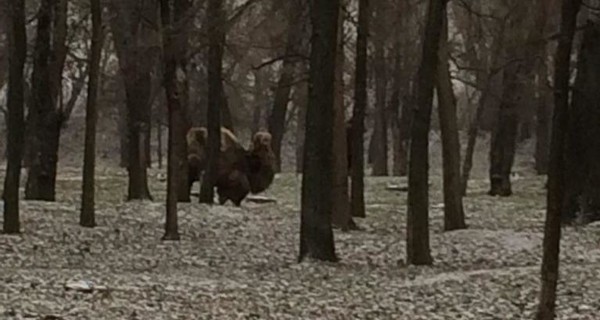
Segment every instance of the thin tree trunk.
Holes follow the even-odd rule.
[[[388,176],[388,142],[387,117],[386,110],[387,88],[388,83],[387,78],[385,60],[385,47],[381,40],[375,40],[374,66],[375,78],[375,125],[372,138],[373,151],[372,176]]]
[[[66,58],[67,0],[54,1],[44,0],[41,4],[38,18],[37,35],[34,56],[34,69],[32,79],[32,85],[31,124],[33,161],[29,170],[26,188],[26,199],[32,200],[55,201],[55,188],[60,131],[62,124],[62,118],[59,107],[59,101],[62,89],[62,76],[65,58]]]
[[[453,86],[451,79],[449,66],[448,37],[448,19],[444,16],[444,20],[439,51],[439,62],[436,87],[437,91],[439,118],[442,141],[443,173],[444,207],[444,230],[448,231],[462,229],[466,228],[462,197],[460,186],[460,146],[456,110],[456,99],[454,95]]]
[[[207,166],[201,186],[199,201],[202,203],[213,204],[214,200],[214,187],[216,183],[218,160],[220,151],[221,123],[221,108],[223,103],[222,64],[223,54],[225,39],[223,4],[221,0],[209,0],[207,11],[209,30],[208,78],[208,110],[207,114],[208,130],[208,161]]]
[[[367,102],[367,55],[368,39],[370,19],[370,0],[359,0],[359,12],[357,32],[356,55],[354,105],[351,123],[351,148],[352,152],[351,169],[351,215],[354,217],[366,217],[364,190],[364,148],[365,118]]]
[[[331,225],[333,202],[332,186],[333,180],[332,172],[333,160],[333,135],[336,67],[338,24],[340,4],[340,0],[323,1],[311,0],[310,6],[313,32],[310,63],[309,88],[309,99],[306,122],[306,133],[304,157],[304,174],[302,180],[301,218],[299,261],[309,258],[325,261],[338,261],[335,251],[333,231]]]
[[[294,96],[294,104],[297,104],[297,113],[296,152],[296,173],[303,173],[303,165],[304,143],[305,136],[306,114],[307,108],[308,88],[306,83],[302,83],[297,87],[296,92]]]
[[[503,75],[503,90],[502,99],[498,113],[498,118],[493,131],[490,152],[490,188],[489,195],[496,196],[508,196],[512,195],[512,190],[510,176],[514,161],[518,130],[518,116],[517,107],[520,101],[515,94],[519,89],[517,77],[520,71],[520,63],[514,62],[504,68]]]
[[[537,102],[536,131],[535,166],[537,174],[544,175],[548,173],[549,160],[550,136],[551,132],[552,98],[547,82],[548,74],[548,69],[544,61],[538,68],[538,76],[539,80],[538,90],[539,90]]]
[[[163,168],[163,133],[162,122],[159,120],[156,121],[157,139],[157,156],[159,170]]]
[[[25,135],[24,110],[24,67],[27,55],[27,42],[24,0],[8,1],[8,16],[7,33],[9,57],[9,73],[7,97],[7,125],[8,129],[7,158],[7,165],[3,195],[4,204],[3,217],[3,232],[7,234],[20,233],[19,200],[19,193],[21,166],[23,156]]]
[[[254,72],[254,76],[255,80],[254,85],[254,100],[253,98],[254,106],[252,123],[251,136],[252,136],[261,129],[261,121],[264,107],[266,103],[266,100],[264,92],[265,84],[264,76],[262,74],[260,70]]]
[[[187,81],[186,65],[187,53],[187,24],[185,23],[191,3],[189,0],[179,0],[175,1],[161,0],[161,13],[163,32],[163,45],[164,85],[167,99],[169,123],[168,140],[168,157],[166,218],[164,240],[179,240],[177,208],[178,201],[189,201],[189,190],[186,186],[185,179],[187,179],[187,156],[186,135],[189,127],[186,123]]]
[[[551,152],[548,182],[547,207],[543,246],[543,257],[541,271],[541,289],[536,317],[536,320],[551,320],[555,318],[556,292],[559,273],[559,259],[561,228],[561,214],[563,209],[565,174],[565,162],[563,157],[565,150],[568,125],[570,62],[573,40],[577,21],[577,17],[581,4],[581,0],[563,0],[560,36],[555,61],[554,87],[555,103],[551,144]]]
[[[103,44],[102,17],[102,9],[100,0],[91,0],[92,29],[91,50],[89,61],[89,72],[88,89],[86,109],[86,117],[85,140],[83,171],[82,194],[82,204],[80,214],[80,225],[91,228],[96,226],[95,217],[95,164],[96,142],[97,109],[98,91],[98,87],[100,68],[100,62]]]
[[[408,203],[407,238],[407,263],[415,265],[428,265],[432,264],[429,241],[429,202],[428,177],[429,157],[428,153],[430,124],[432,109],[434,84],[436,83],[438,64],[438,52],[443,26],[443,22],[447,0],[429,0],[422,55],[417,77],[417,89],[416,94],[417,104],[412,125],[412,130],[410,150]]]
[[[332,166],[333,170],[332,175],[333,180],[332,197],[332,224],[346,231],[355,226],[350,213],[350,209],[348,189],[348,147],[347,143],[344,98],[344,82],[343,78],[344,72],[344,32],[343,25],[344,23],[343,10],[339,10],[337,43],[335,79],[334,91],[335,89],[333,118]],[[343,3],[341,8],[343,9]]]
[[[277,85],[274,95],[273,107],[270,115],[268,124],[269,130],[273,137],[272,144],[273,151],[276,157],[276,172],[281,172],[281,151],[282,143],[285,131],[285,123],[292,86],[294,81],[295,61],[293,57],[297,50],[298,43],[302,32],[303,20],[302,22],[303,11],[302,6],[299,0],[291,0],[289,4],[287,37],[286,46],[281,73]]]

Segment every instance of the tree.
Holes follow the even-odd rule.
[[[97,107],[98,86],[100,70],[100,65],[103,43],[102,16],[102,9],[100,0],[90,0],[92,21],[91,51],[89,61],[89,75],[86,114],[84,157],[82,191],[82,203],[80,215],[80,225],[86,227],[93,227],[96,225],[95,218],[95,163],[96,141]]]
[[[344,81],[343,77],[344,73],[345,54],[344,49],[344,19],[343,14],[344,10],[339,10],[337,42],[338,46],[336,54],[335,87],[333,125],[332,160],[333,173],[332,171],[333,184],[332,195],[333,199],[332,214],[332,223],[345,231],[356,227],[351,216],[348,191],[349,186],[348,181],[348,143],[346,131],[344,96]]]
[[[502,92],[500,104],[493,130],[490,148],[490,168],[489,172],[490,184],[489,195],[506,197],[512,195],[512,189],[510,176],[515,156],[519,125],[519,111],[525,101],[526,89],[521,84],[521,80],[526,72],[524,60],[523,40],[523,22],[527,15],[527,2],[517,2],[513,7],[512,11],[507,18],[507,30],[510,37],[504,48],[504,60]]]
[[[189,125],[186,124],[186,108],[185,101],[187,86],[186,65],[187,53],[185,49],[187,41],[185,24],[187,12],[191,6],[191,2],[187,0],[170,1],[166,0],[161,0],[161,16],[163,31],[163,51],[164,85],[166,93],[169,123],[168,140],[167,207],[164,240],[179,240],[177,213],[177,202],[181,199],[185,199],[185,192],[189,201],[189,192],[184,179],[187,178],[186,170],[187,164],[187,154],[186,135]]]
[[[304,160],[304,172],[302,180],[301,220],[299,262],[308,257],[325,261],[337,261],[333,233],[331,225],[333,202],[332,191],[333,178],[332,174],[333,158],[333,133],[337,47],[338,25],[340,0],[323,1],[312,0],[310,10],[312,25],[312,45],[310,58],[309,87],[309,101],[307,109]]]
[[[206,171],[201,186],[199,199],[201,203],[213,204],[214,200],[214,185],[215,187],[218,161],[220,150],[221,133],[220,129],[221,119],[221,113],[223,101],[222,63],[225,39],[223,4],[221,0],[209,0],[207,11],[209,30],[208,77],[208,110],[207,114],[208,132],[208,162]]]
[[[357,30],[355,80],[354,105],[351,123],[352,146],[351,173],[351,215],[355,217],[365,217],[364,178],[364,146],[365,118],[367,102],[367,54],[370,14],[370,0],[359,0],[359,13]]]
[[[371,138],[372,158],[372,176],[388,176],[388,129],[387,131],[388,117],[386,108],[388,80],[387,73],[385,41],[386,41],[385,32],[387,32],[383,17],[385,9],[385,1],[378,1],[374,7],[374,13],[378,23],[373,23],[374,28],[373,45],[374,49],[373,60],[373,75],[375,83],[375,97],[374,124],[373,133]]]
[[[577,62],[577,75],[574,82],[572,98],[568,118],[567,148],[564,155],[566,162],[565,170],[567,174],[566,178],[563,213],[563,222],[570,223],[577,221],[586,222],[600,220],[600,187],[597,182],[600,177],[600,142],[597,138],[600,134],[600,109],[597,102],[600,98],[600,78],[598,74],[600,70],[600,20],[594,17],[588,21],[588,25],[583,34]]]
[[[581,0],[563,0],[560,34],[555,60],[554,86],[555,108],[554,108],[548,181],[547,206],[543,245],[543,258],[541,270],[541,281],[542,285],[536,317],[537,320],[552,320],[555,316],[556,293],[559,271],[559,259],[561,228],[561,214],[563,210],[566,176],[567,172],[564,156],[568,132],[569,94],[570,62],[573,40],[577,21],[577,17],[581,4]]]
[[[444,213],[444,229],[447,231],[466,228],[462,197],[460,187],[461,183],[460,166],[460,146],[456,110],[456,100],[453,89],[449,67],[448,20],[445,15],[443,26],[439,51],[439,63],[436,83],[438,102],[439,119],[441,131],[442,143],[443,171]]]
[[[149,1],[135,0],[129,1],[111,0],[112,10],[111,26],[114,43],[125,88],[127,109],[126,114],[127,144],[128,200],[137,200],[152,199],[148,186],[147,168],[149,160],[150,118],[153,95],[153,73],[160,50],[160,39],[158,31],[154,26],[158,26],[158,0]]]
[[[33,160],[29,169],[25,193],[26,199],[35,200],[54,201],[60,131],[62,124],[62,75],[67,52],[66,42],[67,30],[67,0],[54,1],[48,0],[42,0],[38,14],[37,34],[34,51],[31,100],[28,116],[28,125],[31,130],[31,149]]]
[[[428,211],[429,207],[428,173],[429,159],[428,153],[430,124],[432,109],[434,86],[436,82],[438,65],[438,52],[445,13],[446,0],[429,0],[421,59],[417,77],[417,84],[416,99],[417,107],[415,111],[411,131],[410,157],[409,164],[408,218],[407,223],[407,263],[417,265],[428,265],[432,263],[429,241]]]
[[[7,102],[8,115],[7,124],[8,128],[7,165],[3,196],[4,203],[3,218],[3,232],[9,234],[20,233],[19,204],[19,192],[21,165],[24,148],[24,81],[24,67],[27,54],[27,42],[24,0],[8,1],[8,18],[7,33],[9,56],[9,72]]]
[[[302,28],[304,24],[304,14],[303,5],[301,0],[293,0],[287,2],[288,8],[288,25],[286,46],[280,76],[274,94],[274,98],[272,110],[268,122],[269,132],[273,135],[272,145],[276,158],[276,170],[281,172],[281,149],[285,128],[285,122],[291,91],[294,81],[294,75],[295,65],[297,58],[297,47],[302,35]]]

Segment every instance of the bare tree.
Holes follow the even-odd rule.
[[[24,148],[24,84],[24,67],[27,55],[27,42],[24,0],[8,1],[8,17],[7,32],[9,56],[9,72],[7,101],[8,117],[7,124],[8,128],[7,165],[3,195],[4,204],[3,217],[3,232],[9,234],[20,233],[19,202],[19,193],[21,166]]]
[[[309,101],[307,110],[304,158],[304,172],[302,180],[301,219],[299,261],[307,257],[327,261],[337,261],[335,250],[334,239],[331,225],[333,202],[332,186],[333,182],[332,170],[333,162],[333,134],[337,48],[338,24],[340,5],[340,0],[323,1],[311,0],[310,11],[313,31],[310,63],[309,88]]]
[[[54,1],[42,0],[38,14],[37,36],[34,51],[34,64],[32,76],[32,88],[30,108],[28,115],[28,125],[31,130],[31,149],[33,160],[29,169],[25,195],[27,199],[51,201],[55,201],[55,188],[60,132],[62,124],[62,76],[67,50],[66,44],[67,22],[67,0]]]
[[[537,320],[551,320],[555,318],[556,293],[559,271],[559,259],[561,228],[561,214],[563,210],[566,176],[566,165],[564,157],[568,131],[570,60],[578,13],[581,5],[581,0],[563,0],[559,42],[555,58],[554,91],[555,101],[548,182],[547,207],[543,246],[543,258],[541,272],[541,281],[542,285],[536,317]]]
[[[85,144],[83,170],[82,195],[82,204],[80,214],[80,225],[86,227],[93,227],[96,225],[95,218],[95,168],[96,138],[98,87],[103,41],[102,18],[102,8],[100,0],[90,0],[92,21],[92,28],[91,45],[89,61],[89,74],[86,113]]]
[[[125,89],[127,109],[125,109],[127,138],[127,168],[129,177],[128,190],[128,200],[152,199],[149,189],[147,171],[149,159],[149,149],[151,108],[153,97],[153,74],[160,50],[160,39],[158,29],[158,0],[143,1],[139,0],[127,1],[111,0],[112,9],[111,26],[113,38]]]
[[[211,204],[214,202],[214,188],[216,181],[217,168],[220,149],[221,125],[221,113],[223,105],[223,82],[222,84],[223,54],[225,41],[224,18],[224,12],[223,5],[221,0],[209,0],[208,5],[207,13],[209,29],[208,85],[208,110],[207,114],[208,130],[208,165],[201,186],[199,202]]]
[[[444,20],[439,51],[439,64],[437,72],[437,80],[436,84],[438,101],[439,120],[440,124],[442,140],[443,174],[444,208],[444,229],[447,231],[466,228],[465,218],[460,187],[460,146],[456,110],[456,100],[450,74],[449,64],[448,33],[448,21],[447,16],[444,16]]]
[[[408,212],[407,229],[407,263],[417,265],[428,265],[432,263],[429,241],[429,220],[428,216],[429,202],[428,178],[429,157],[428,152],[430,124],[432,109],[434,86],[437,78],[438,60],[438,52],[445,13],[446,0],[429,0],[421,59],[417,77],[416,101],[417,105],[411,129],[411,139],[409,169]]]
[[[288,18],[288,25],[286,45],[280,76],[274,94],[273,106],[270,114],[268,123],[269,131],[273,137],[272,147],[276,157],[276,170],[281,172],[281,147],[285,129],[285,123],[291,91],[294,81],[295,64],[298,59],[297,47],[301,37],[304,21],[304,15],[303,4],[301,0],[292,0],[287,2]]]
[[[357,30],[355,80],[355,84],[353,116],[351,122],[351,133],[352,137],[351,142],[351,158],[351,212],[353,217],[365,217],[364,178],[364,146],[365,118],[367,102],[367,52],[369,28],[370,16],[370,0],[359,0],[359,14]]]

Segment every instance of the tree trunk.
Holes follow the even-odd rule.
[[[417,89],[416,93],[417,103],[411,130],[412,131],[410,148],[409,175],[408,208],[407,233],[407,263],[415,265],[428,265],[432,264],[429,241],[429,219],[428,215],[429,203],[428,177],[429,157],[428,153],[430,124],[432,109],[434,84],[436,83],[438,64],[438,52],[445,13],[446,0],[429,0],[421,60],[417,76]]]
[[[152,199],[148,186],[147,168],[150,160],[148,151],[150,136],[152,95],[153,69],[158,57],[157,47],[160,41],[157,30],[150,25],[155,21],[158,26],[158,1],[126,1],[112,0],[111,5],[115,11],[111,20],[112,34],[121,72],[125,87],[127,109],[126,113],[127,143],[127,166],[129,179],[128,186],[128,200],[137,200]],[[137,18],[141,15],[144,16],[144,22]]]
[[[567,178],[566,184],[565,207],[563,218],[565,222],[572,222],[576,219],[585,222],[600,220],[600,161],[600,141],[596,138],[600,136],[600,108],[598,104],[600,97],[600,19],[589,21],[590,25],[585,29],[579,53],[577,68],[577,76],[575,81],[569,116],[569,124],[567,140],[567,148],[565,153]]]
[[[386,107],[387,89],[387,79],[385,59],[385,47],[381,40],[375,40],[374,66],[375,78],[375,124],[372,138],[373,152],[372,176],[388,176],[388,145],[387,140],[388,136]]]
[[[191,1],[185,0],[171,1],[167,0],[161,0],[161,16],[163,32],[163,49],[164,83],[167,101],[169,122],[168,143],[167,195],[165,233],[162,240],[179,240],[177,208],[178,201],[189,201],[189,190],[186,183],[187,175],[187,151],[186,136],[189,126],[186,122],[187,98],[187,74],[186,70],[187,54],[187,29],[188,11],[191,7]]]
[[[251,132],[252,136],[261,129],[261,121],[263,113],[264,106],[266,105],[266,98],[264,93],[265,87],[265,81],[262,71],[258,70],[254,72],[255,83],[254,81],[254,100],[253,98],[254,106]]]
[[[303,165],[304,143],[305,136],[306,114],[307,109],[308,87],[306,83],[303,83],[297,86],[296,93],[294,96],[294,102],[297,106],[296,110],[297,112],[296,152],[296,173],[303,173]]]
[[[333,180],[332,199],[332,224],[346,231],[354,227],[350,210],[348,188],[348,141],[346,135],[345,107],[344,102],[344,82],[343,78],[344,72],[344,31],[343,26],[344,22],[343,9],[343,3],[340,11],[339,9],[337,44],[335,79],[335,83],[334,88],[335,92],[334,101],[333,121],[332,166],[333,170],[332,175]]]
[[[96,142],[97,109],[98,91],[98,86],[100,70],[100,62],[103,44],[102,17],[102,8],[100,0],[90,0],[92,20],[92,26],[91,49],[89,61],[89,72],[88,89],[86,109],[86,116],[85,139],[82,190],[82,202],[80,214],[80,225],[91,228],[96,226],[95,217],[95,164]]]
[[[7,127],[8,131],[7,146],[7,164],[3,195],[4,206],[3,215],[3,232],[7,234],[15,234],[20,232],[19,203],[19,193],[21,166],[23,156],[25,128],[24,117],[24,67],[27,55],[27,42],[24,0],[9,1],[7,10],[8,14],[7,34],[9,57],[9,73],[7,97]]]
[[[161,119],[156,121],[157,141],[157,158],[159,170],[163,168],[163,128]]]
[[[561,216],[565,193],[564,186],[567,178],[566,165],[564,157],[568,130],[570,61],[573,41],[577,20],[577,15],[581,5],[581,0],[563,0],[562,7],[562,13],[559,42],[555,59],[554,90],[555,103],[551,144],[551,151],[548,181],[547,206],[543,246],[543,258],[541,272],[541,292],[536,316],[536,320],[551,320],[555,318],[556,293],[559,271],[559,259],[561,228]]]
[[[223,23],[224,19],[223,5],[221,0],[209,0],[208,5],[207,12],[209,31],[208,75],[208,110],[207,114],[208,132],[208,161],[207,166],[201,186],[199,201],[202,203],[213,204],[214,200],[214,187],[216,183],[216,177],[219,154],[220,153],[221,121],[221,109],[223,102],[222,65],[223,53],[225,41],[225,32]]]
[[[535,166],[537,174],[544,175],[548,173],[551,126],[551,116],[553,112],[552,107],[552,97],[549,91],[547,82],[548,72],[545,62],[538,69],[538,77],[540,82],[539,89],[539,95],[537,100],[536,125],[536,136],[535,159]]]
[[[276,172],[281,172],[281,151],[282,143],[285,131],[285,123],[288,106],[290,99],[290,94],[294,80],[295,60],[293,56],[296,54],[297,48],[302,32],[303,20],[302,22],[303,10],[300,1],[294,0],[289,3],[287,39],[282,68],[279,80],[274,95],[273,107],[269,119],[268,127],[269,131],[272,135],[272,145],[273,151],[276,157]]]
[[[503,90],[502,99],[498,113],[498,118],[493,131],[490,152],[490,188],[489,195],[496,196],[508,196],[512,195],[512,190],[510,176],[515,157],[516,143],[518,131],[518,116],[517,107],[520,101],[518,95],[518,82],[517,78],[520,71],[520,62],[512,62],[510,65],[506,66],[503,72]]]
[[[128,117],[127,113],[128,113],[126,104],[118,105],[118,117],[119,117],[118,121],[119,141],[119,166],[122,168],[127,168],[129,163],[129,158],[128,160],[129,152],[128,134],[127,121]]]
[[[54,1],[44,0],[41,4],[38,18],[37,35],[34,56],[34,68],[32,76],[32,102],[30,106],[31,120],[29,124],[31,129],[33,161],[29,170],[26,188],[26,199],[32,200],[55,201],[55,188],[60,131],[62,124],[62,117],[59,107],[59,101],[62,88],[62,76],[65,58],[66,58],[67,0]]]
[[[456,108],[456,99],[454,95],[449,66],[448,35],[448,19],[444,16],[444,21],[441,38],[441,42],[439,50],[439,62],[436,85],[437,91],[439,118],[442,142],[443,172],[444,208],[444,230],[448,231],[462,229],[466,228],[462,197],[460,186],[460,146],[457,121]]]
[[[304,155],[304,174],[302,180],[301,217],[299,262],[308,257],[324,261],[337,261],[333,233],[331,225],[333,202],[332,192],[333,182],[333,135],[336,69],[338,24],[340,4],[339,0],[324,1],[312,0],[310,5],[313,33],[310,59],[309,86],[309,101],[307,110],[305,148]]]
[[[367,62],[368,54],[367,50],[370,19],[370,0],[359,0],[359,13],[357,30],[355,80],[354,105],[351,123],[351,148],[352,152],[351,167],[351,215],[354,217],[366,217],[364,190],[364,148],[365,118],[367,102]]]
[[[393,176],[402,176],[402,166],[400,165],[403,149],[401,134],[400,116],[401,110],[401,97],[403,85],[402,56],[400,44],[397,40],[392,50],[394,57],[394,62],[392,82],[392,93],[390,99],[389,109],[390,113],[389,117],[391,126],[392,136],[392,150],[393,162],[392,172]]]

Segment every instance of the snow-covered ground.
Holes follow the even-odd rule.
[[[392,178],[367,178],[368,218],[357,221],[364,230],[350,233],[336,232],[337,252],[342,261],[338,264],[296,263],[298,249],[300,177],[290,174],[281,175],[267,194],[278,200],[276,204],[245,203],[242,208],[183,204],[180,213],[181,242],[162,242],[164,215],[164,185],[156,171],[152,173],[152,189],[156,202],[124,203],[126,184],[125,172],[112,169],[100,170],[97,185],[98,228],[91,230],[77,226],[80,181],[78,169],[62,169],[58,184],[58,203],[23,202],[22,217],[23,234],[18,236],[0,235],[0,319],[424,319],[531,319],[537,303],[544,208],[544,179],[525,173],[514,183],[515,196],[504,199],[487,197],[485,180],[473,180],[465,205],[469,230],[442,233],[441,183],[437,174],[432,177],[431,244],[435,264],[431,267],[405,266],[406,193],[385,190],[389,183],[404,183]],[[600,319],[600,225],[564,229],[558,304],[559,319]]]

